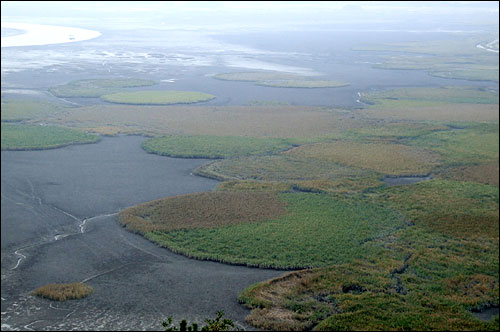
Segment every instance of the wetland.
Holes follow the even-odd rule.
[[[77,27],[93,31],[95,38],[84,40],[64,39],[58,44],[2,47],[1,256],[1,292],[2,330],[163,330],[162,321],[187,319],[200,324],[220,310],[242,330],[498,330],[499,275],[498,208],[498,74],[498,54],[475,47],[484,44],[494,51],[495,30],[482,25],[463,32],[398,28],[376,31],[376,26],[310,26],[304,30],[293,27],[266,30],[260,27],[223,29],[164,24],[144,21],[109,22],[90,19],[81,21]],[[2,28],[2,37],[22,36],[24,31]],[[74,299],[53,296],[72,286]],[[55,18],[49,23],[64,25],[65,19]]]

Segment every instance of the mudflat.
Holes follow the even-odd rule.
[[[2,284],[1,295],[2,329],[97,330],[162,330],[161,322],[169,316],[179,319],[185,318],[202,323],[204,318],[215,317],[216,310],[221,310],[240,327],[249,328],[243,321],[249,311],[236,302],[238,293],[251,284],[281,275],[282,271],[257,269],[189,259],[158,247],[140,236],[127,231],[117,223],[117,213],[126,207],[163,197],[194,192],[209,191],[215,187],[216,181],[192,175],[192,170],[209,160],[199,159],[177,159],[148,154],[139,147],[144,137],[134,136],[121,136],[104,139],[96,144],[69,146],[61,149],[42,151],[2,151],[2,197],[1,201],[2,225]],[[85,299],[55,302],[31,296],[31,291],[46,283],[84,282],[94,288],[94,293]]]

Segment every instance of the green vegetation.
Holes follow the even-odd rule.
[[[308,268],[251,286],[240,294],[239,300],[253,310],[246,320],[258,328],[272,330],[498,330],[498,317],[490,321],[480,321],[473,313],[499,304],[498,93],[470,87],[442,87],[438,88],[408,88],[364,94],[359,98],[370,105],[361,110],[341,110],[329,108],[283,105],[279,102],[256,101],[250,106],[152,106],[106,105],[71,108],[52,117],[52,113],[33,115],[34,122],[69,123],[75,127],[101,133],[141,133],[157,137],[144,142],[144,150],[169,156],[223,158],[200,167],[195,173],[224,181],[212,192],[169,197],[129,208],[120,213],[120,224],[160,245],[190,257],[244,265],[287,269]],[[438,67],[456,60],[452,74],[456,76],[460,65],[467,71],[490,56],[446,43],[426,46],[430,55],[419,57],[412,63],[424,68],[435,60]],[[257,82],[305,82],[312,79],[283,73],[260,72],[256,73],[235,73],[217,78]],[[387,187],[382,180],[384,176],[414,175],[432,173],[433,179],[411,185]],[[2,124],[2,150],[12,132],[50,127]],[[444,53],[450,46],[458,56]],[[170,320],[164,327],[175,331]],[[194,329],[185,322],[179,328]]]
[[[476,47],[476,45],[486,40],[483,36],[479,37],[469,38],[458,40],[446,40],[379,45],[365,46],[354,49],[360,51],[383,52],[398,52],[417,53],[414,55],[399,54],[385,57],[385,63],[373,65],[375,68],[390,69],[426,70],[430,75],[440,77],[471,80],[485,80],[498,82],[499,78],[499,70],[498,55],[481,49]],[[499,37],[496,36],[490,36],[491,40]]]
[[[83,283],[77,282],[78,283],[60,284],[49,284],[41,287],[31,293],[32,295],[41,297],[56,301],[62,302],[68,300],[85,298],[93,292],[93,288]]]
[[[48,149],[60,147],[72,144],[94,143],[100,140],[99,136],[85,133],[81,131],[73,129],[54,126],[28,125],[20,124],[7,124],[1,123],[1,150],[31,150]]]
[[[147,152],[167,156],[189,158],[227,158],[237,156],[256,155],[273,153],[293,147],[285,139],[271,138],[260,138],[237,136],[167,136],[165,137],[153,138],[144,142],[142,146]]]
[[[198,324],[194,323],[193,322],[190,326],[185,319],[181,321],[178,328],[172,324],[172,317],[168,318],[167,322],[162,322],[162,327],[163,325],[165,331],[229,331],[234,327],[234,323],[229,319],[222,319],[225,311],[218,311],[216,319],[205,319],[206,325],[201,328],[201,330],[198,330]]]
[[[197,103],[198,102],[207,101],[215,98],[215,96],[206,93],[185,91],[138,91],[134,92],[122,92],[104,95],[100,98],[106,101],[116,103],[142,105],[158,105],[181,104]]]
[[[494,162],[498,162],[499,154],[499,129],[498,124],[477,124],[477,125],[462,129],[457,129],[446,131],[440,131],[421,136],[407,143],[415,146],[427,148],[440,153],[444,160],[448,164],[468,164]]]
[[[250,157],[242,157],[229,160],[223,160],[204,165],[195,170],[197,174],[225,180],[235,180],[239,179],[265,181],[293,181],[327,179],[331,180],[367,176],[371,174],[369,170],[364,170],[359,168],[346,166],[326,160],[316,160],[309,158],[298,158],[293,155],[287,154],[279,154],[281,155]]]
[[[401,212],[410,224],[386,236],[374,238],[363,245],[365,250],[356,260],[324,268],[293,272],[278,278],[251,286],[240,294],[239,301],[253,309],[246,321],[259,328],[276,330],[498,330],[498,316],[489,322],[481,321],[473,316],[472,311],[498,305],[499,284],[498,265],[498,187],[471,183],[432,180],[412,185],[387,188],[368,194],[372,201]]]
[[[222,80],[254,82],[257,85],[273,87],[294,88],[334,88],[346,86],[350,85],[348,83],[330,80],[311,80],[309,76],[304,76],[279,72],[241,72],[237,73],[228,73],[215,75],[214,78]]]
[[[12,99],[3,100],[2,98],[1,107],[1,122],[10,122],[42,118],[51,116],[67,109],[61,105],[44,101],[38,100]]]
[[[86,80],[79,80],[70,82],[66,84],[51,88],[49,90],[52,94],[58,97],[93,97],[97,98],[103,95],[117,92],[125,88],[149,86],[156,84],[154,81],[137,79],[88,79]]]
[[[154,230],[144,234],[147,238],[174,251],[191,257],[252,266],[284,268],[298,268],[318,266],[326,266],[351,261],[371,249],[364,246],[365,242],[374,238],[386,236],[398,228],[403,226],[404,222],[397,213],[362,198],[348,199],[321,194],[285,193],[279,195],[286,204],[287,214],[260,222],[245,222],[227,226],[215,227],[210,218],[196,218],[197,222],[206,222],[208,227],[200,227],[188,229],[181,225],[179,230],[164,231]],[[240,207],[224,204],[223,210],[241,211]],[[171,209],[162,209],[158,213],[153,209],[149,214],[160,213],[165,216],[170,214]],[[204,213],[194,207],[189,205],[194,214]],[[176,220],[176,218],[164,217],[160,220]],[[141,213],[148,215],[147,211]]]
[[[362,111],[363,115],[370,117],[385,119],[403,119],[428,121],[432,120],[441,121],[479,121],[498,122],[499,111],[498,107],[499,101],[499,97],[498,93],[479,88],[467,87],[443,87],[439,88],[408,88],[368,93],[363,93],[361,97],[362,101],[371,105]]]

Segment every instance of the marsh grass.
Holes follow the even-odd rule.
[[[410,223],[387,236],[375,238],[364,244],[364,252],[355,260],[328,267],[291,272],[280,277],[251,286],[239,294],[239,301],[253,310],[246,319],[249,323],[260,328],[272,330],[489,330],[498,330],[498,316],[489,322],[480,321],[472,315],[470,311],[492,306],[498,306],[499,283],[498,266],[499,244],[498,239],[498,187],[479,184],[450,181],[431,180],[413,185],[380,189],[368,195],[373,201],[400,211]],[[452,213],[456,218],[448,218]]]
[[[150,202],[126,209],[120,213],[120,222],[128,229],[144,234],[151,232],[167,232],[192,229],[222,227],[242,223],[251,223],[277,217],[285,213],[285,204],[278,199],[275,193],[262,191],[238,191],[232,192],[218,191],[212,192],[183,195],[171,197]]]
[[[462,166],[450,167],[438,173],[438,177],[445,179],[459,181],[470,181],[498,186],[499,186],[499,163],[491,163],[489,164],[482,164],[478,165]]]
[[[186,91],[137,91],[133,92],[119,92],[111,94],[102,95],[101,99],[108,102],[114,103],[138,105],[158,105],[181,104],[187,104],[207,101],[215,98],[215,96],[206,93]]]
[[[94,143],[100,140],[100,136],[83,132],[82,131],[68,128],[53,126],[28,125],[22,124],[11,124],[1,123],[1,150],[35,150],[56,148],[72,144],[79,144]]]
[[[59,301],[62,302],[68,300],[85,298],[93,292],[93,288],[83,283],[77,282],[78,283],[54,284],[48,284],[39,288],[31,293],[32,295],[37,296],[55,301]]]
[[[153,231],[146,233],[147,238],[178,253],[191,257],[252,266],[292,269],[304,267],[327,266],[353,260],[369,249],[362,244],[371,239],[385,236],[404,224],[399,215],[390,210],[372,203],[361,198],[347,199],[320,194],[304,193],[282,193],[279,198],[286,203],[286,214],[255,223],[241,223],[220,227],[199,227],[187,230]],[[190,213],[187,209],[182,214]]]
[[[384,107],[400,107],[406,103],[411,103],[412,106],[438,106],[451,103],[454,104],[460,103],[479,104],[499,104],[499,94],[479,88],[467,87],[441,87],[437,88],[417,87],[413,88],[403,88],[370,93],[365,93],[361,96],[363,101],[370,104],[379,104]]]
[[[275,153],[293,147],[285,139],[271,138],[262,138],[238,136],[168,136],[164,137],[152,138],[143,142],[142,146],[147,152],[166,156],[188,158],[210,158],[214,159],[235,157],[240,156],[255,155]]]
[[[185,105],[171,106],[104,105],[75,108],[59,116],[54,122],[62,124],[71,123],[77,126],[87,128],[99,128],[112,126],[123,132],[150,133],[157,135],[192,135],[269,137],[276,138],[313,138],[330,135],[340,134],[343,130],[362,126],[363,122],[357,119],[353,119],[338,111],[329,109],[307,106],[189,106]]]
[[[408,142],[408,144],[429,149],[439,153],[442,157],[444,162],[451,165],[457,165],[498,162],[499,154],[499,129],[498,124],[478,124],[462,129],[457,129],[446,131],[436,132],[421,136]]]
[[[23,99],[9,99],[3,100],[2,98],[1,107],[1,121],[4,122],[28,120],[49,117],[66,110],[68,108],[58,104],[39,100]]]
[[[195,170],[196,174],[212,178],[223,180],[246,180],[269,181],[280,181],[289,182],[319,180],[323,179],[334,181],[345,178],[359,178],[373,175],[374,171],[364,170],[360,168],[346,166],[326,160],[307,158],[302,158],[286,153],[268,156],[254,156],[234,158],[226,160],[222,160],[203,165]]]
[[[350,84],[344,82],[329,80],[319,80],[315,79],[313,80],[307,76],[298,75],[279,72],[238,72],[236,73],[228,73],[216,75],[212,77],[221,80],[237,81],[254,82],[256,85],[272,87],[289,88],[335,88],[347,86]]]
[[[58,97],[77,97],[96,98],[106,94],[117,92],[125,88],[149,86],[156,84],[154,81],[137,79],[89,79],[85,80],[79,80],[70,82],[64,85],[50,88],[49,92]]]
[[[499,221],[498,203],[499,199],[498,187],[494,186],[471,182],[462,182],[446,180],[431,180],[408,186],[394,186],[382,191],[386,201],[396,205],[396,209],[403,212],[410,221],[438,232],[459,238],[492,238],[498,241]]]
[[[383,174],[394,175],[404,175],[427,174],[440,164],[440,158],[439,154],[415,147],[392,143],[364,143],[349,141],[334,141],[336,142],[321,143],[301,146],[290,150],[285,153],[290,156],[305,159],[319,160],[336,163],[350,167],[357,167],[372,170]]]

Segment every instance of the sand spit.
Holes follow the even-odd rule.
[[[97,31],[71,27],[35,24],[24,23],[2,22],[2,28],[8,28],[21,30],[25,31],[25,33],[8,37],[1,38],[1,47],[32,46],[65,43],[74,42],[92,39],[100,36],[102,34]]]

